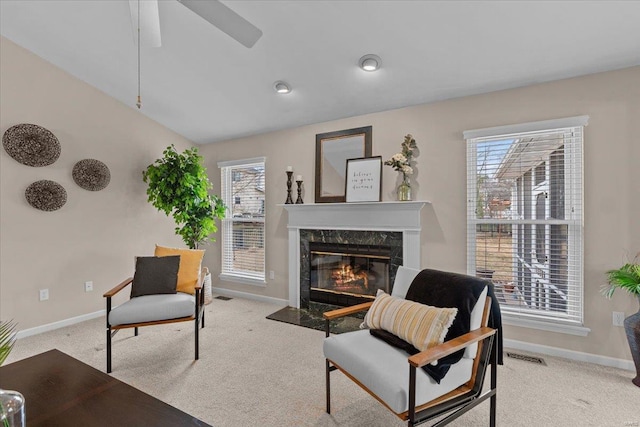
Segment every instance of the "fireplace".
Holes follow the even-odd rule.
[[[360,265],[361,252],[353,252],[366,247],[389,252],[388,275],[384,286],[391,292],[398,266],[402,265],[412,268],[421,268],[421,223],[420,212],[426,201],[390,202],[383,202],[296,204],[287,204],[281,205],[288,213],[289,293],[288,304],[294,308],[308,308],[311,297],[312,256],[310,246],[315,248],[316,243],[336,245],[349,245],[346,250],[342,249],[330,251],[355,255],[356,261]],[[388,270],[379,264],[371,267],[378,277]],[[354,292],[339,290],[336,295],[356,294]],[[325,292],[323,287],[314,286],[320,292]],[[359,298],[370,299],[366,294]],[[372,255],[377,256],[381,254],[374,251]],[[379,285],[376,277],[376,287],[384,285]]]
[[[390,246],[311,242],[309,246],[310,296],[311,301],[344,306],[356,304],[374,299],[379,288],[390,294],[390,272],[391,250]]]
[[[308,308],[310,301],[346,306],[369,301],[374,297],[379,287],[389,293],[398,267],[403,264],[403,232],[367,230],[313,230],[303,229],[299,231],[300,237],[300,280],[299,284],[300,294],[300,307]]]

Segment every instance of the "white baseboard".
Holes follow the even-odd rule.
[[[526,351],[564,358],[577,361],[590,363],[623,369],[631,371],[635,371],[634,363],[630,360],[621,359],[605,356],[587,353],[560,348],[508,339],[504,339],[504,347],[507,348]]]
[[[103,309],[95,312],[82,315],[47,324],[19,331],[16,335],[17,339],[25,338],[31,336],[50,331],[75,324],[100,317],[105,316],[106,310]]]
[[[277,305],[284,307],[288,305],[288,300],[259,295],[229,289],[216,287],[212,287],[212,292],[225,296],[241,298],[263,302],[269,303]]]

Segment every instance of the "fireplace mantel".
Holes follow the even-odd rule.
[[[398,231],[403,233],[403,264],[408,267],[419,268],[421,263],[420,248],[421,217],[420,212],[424,205],[431,202],[423,201],[390,202],[327,203],[313,204],[280,204],[288,211],[289,247],[289,306],[300,308],[300,229],[325,230],[345,230]]]

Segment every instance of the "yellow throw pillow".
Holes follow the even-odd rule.
[[[364,323],[368,328],[385,330],[408,342],[421,351],[442,343],[457,314],[457,308],[438,308],[391,296],[379,289],[375,301],[365,316]]]
[[[201,265],[205,250],[197,250],[165,247],[156,245],[155,250],[155,256],[159,257],[176,255],[180,256],[177,285],[176,291],[191,294],[195,294],[195,287],[198,283],[200,276]]]

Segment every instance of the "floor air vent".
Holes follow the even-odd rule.
[[[215,299],[226,301],[228,301],[232,299],[234,299],[229,297],[223,296],[216,296]]]
[[[511,352],[506,352],[507,357],[515,359],[546,366],[546,362],[542,358],[533,356],[525,355],[517,353]]]

